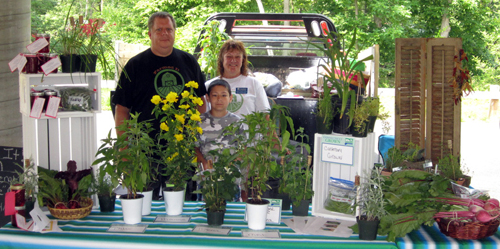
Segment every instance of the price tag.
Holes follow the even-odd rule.
[[[197,225],[192,231],[192,232],[197,233],[213,234],[220,235],[228,235],[230,232],[232,228],[230,227],[215,227],[204,225]]]
[[[19,54],[15,56],[8,64],[11,71],[12,72],[13,72],[18,69],[19,62],[20,62],[22,58],[23,58],[25,57],[20,54]]]
[[[17,68],[19,71],[20,72],[22,71],[25,66],[27,62],[27,61],[26,57],[22,56],[18,63]]]
[[[32,53],[36,53],[43,48],[48,45],[49,45],[48,41],[45,39],[37,39],[37,40],[25,47]]]
[[[52,118],[56,118],[59,108],[59,104],[61,100],[61,98],[59,97],[51,96],[48,101],[48,103],[46,109],[45,116],[51,117]]]
[[[57,57],[50,60],[41,66],[42,71],[43,71],[46,76],[48,75],[56,69],[62,65],[59,57]]]
[[[255,238],[280,238],[280,234],[278,230],[257,230],[243,229],[242,231],[241,229],[242,235],[242,237]]]
[[[154,222],[174,223],[186,223],[190,221],[191,217],[191,216],[184,215],[172,216],[162,215],[158,215],[155,220]]]
[[[115,232],[134,233],[144,233],[148,225],[142,224],[136,224],[132,225],[126,224],[112,224],[110,228],[106,231],[111,232]]]
[[[33,104],[30,115],[31,118],[35,118],[38,119],[42,116],[41,115],[45,100],[45,98],[36,97]]]

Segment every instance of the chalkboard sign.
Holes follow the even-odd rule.
[[[11,220],[10,216],[4,216],[5,204],[5,193],[9,191],[10,183],[15,176],[18,175],[14,172],[21,170],[18,165],[23,165],[23,157],[22,148],[0,146],[0,226],[3,226]]]

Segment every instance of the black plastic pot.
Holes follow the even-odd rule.
[[[80,58],[79,56],[75,54],[70,54],[72,55],[61,55],[59,56],[61,61],[61,68],[63,73],[69,73],[78,72],[80,68]]]
[[[324,123],[324,117],[318,116],[316,114],[316,132],[322,134],[331,134],[332,132],[332,122],[330,122]]]
[[[97,55],[91,54],[89,55],[80,55],[80,71],[83,72],[96,72]]]
[[[310,201],[308,200],[302,200],[298,206],[295,206],[293,202],[292,205],[292,214],[295,216],[308,216],[309,207]]]
[[[98,195],[98,198],[101,212],[114,212],[115,208],[115,205],[116,195],[113,194],[112,196],[106,195]]]
[[[348,115],[348,113],[350,109],[350,99],[347,100],[347,104],[341,119],[340,114],[340,110],[342,106],[342,99],[341,99],[337,96],[332,96],[332,102],[333,108],[335,112],[333,119],[333,131],[334,133],[343,134],[351,134],[349,122],[350,122],[350,118]]]
[[[224,222],[225,211],[212,212],[208,210],[206,211],[207,215],[207,224],[211,226],[221,226]]]
[[[356,218],[358,224],[359,232],[359,239],[364,240],[374,240],[377,238],[378,226],[380,221],[378,220],[368,221],[364,218],[362,216],[361,220],[358,215]]]
[[[291,200],[288,194],[282,193],[278,193],[277,198],[282,200],[282,210],[290,210],[291,208]]]
[[[271,187],[272,188],[268,189],[263,193],[262,198],[267,198],[276,199],[278,195],[278,191],[279,187],[280,179],[276,178],[269,178],[269,180],[265,183]]]
[[[356,127],[353,124],[350,129],[351,129],[351,133],[353,137],[367,137],[368,131],[368,127],[366,127],[370,124],[369,123],[367,120],[364,125],[365,127],[364,131],[362,132],[357,131]]]
[[[34,209],[35,201],[33,200],[26,200],[25,205],[25,218],[27,219],[31,219],[31,217],[30,212]]]
[[[369,120],[368,127],[368,132],[370,133],[374,131],[375,124],[377,119],[377,116],[369,116],[368,119]]]

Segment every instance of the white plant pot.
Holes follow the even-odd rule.
[[[142,192],[138,192],[138,194],[142,194],[144,196],[142,204],[142,216],[151,214],[151,210],[152,198],[153,190],[150,191]]]
[[[124,221],[127,224],[136,224],[141,222],[142,218],[142,208],[143,196],[139,194],[138,198],[134,199],[126,199],[120,198],[121,200],[122,210]]]
[[[249,228],[253,230],[261,230],[265,229],[267,217],[269,201],[267,204],[251,204],[247,202],[246,205],[246,214],[248,225]]]
[[[163,191],[163,197],[165,202],[166,214],[169,215],[178,215],[182,214],[184,201],[185,197],[185,190],[181,190],[183,191]]]

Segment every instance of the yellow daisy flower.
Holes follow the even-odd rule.
[[[164,122],[162,124],[161,122],[160,129],[165,131],[168,132],[169,130],[169,129],[168,125]]]
[[[175,134],[174,136],[178,142],[182,141],[184,139],[184,135],[182,134]]]
[[[178,94],[175,92],[171,92],[167,95],[166,99],[169,103],[173,103],[178,101]]]

